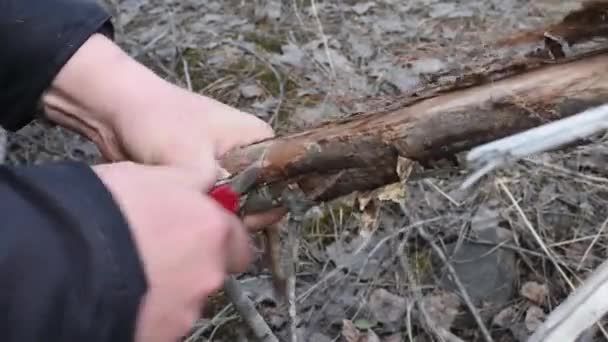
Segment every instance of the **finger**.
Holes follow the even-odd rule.
[[[223,173],[217,160],[213,148],[207,144],[199,144],[193,145],[185,146],[179,150],[164,157],[161,163],[163,165],[177,167],[208,175],[214,179],[214,182],[221,177]]]
[[[190,202],[198,214],[198,224],[203,226],[208,226],[209,239],[218,239],[211,241],[207,241],[213,251],[206,253],[211,253],[205,262],[219,268],[220,272],[235,273],[244,271],[251,262],[253,258],[253,252],[248,233],[242,221],[233,213],[227,210],[211,197],[197,193],[195,197],[197,198],[196,203]]]
[[[203,169],[199,170],[188,168],[182,168],[175,166],[153,165],[144,165],[128,161],[123,162],[100,164],[94,166],[93,169],[103,178],[104,175],[113,179],[123,179],[121,180],[131,179],[130,183],[142,179],[156,179],[159,183],[168,184],[173,184],[194,190],[199,194],[203,193],[205,194],[216,184],[217,178],[217,168],[210,167],[208,171]],[[125,176],[130,173],[130,177]]]
[[[198,191],[204,191],[205,193],[214,186],[218,178],[218,174],[216,164],[211,161],[212,164],[206,168],[199,168],[201,169],[175,166],[166,166],[160,165],[156,166],[138,165],[137,166],[145,169],[152,176],[164,182],[175,182],[175,184],[181,184],[186,187],[195,189]]]
[[[237,273],[245,271],[253,259],[253,254],[250,237],[246,229],[241,220],[238,219],[237,216],[227,212],[231,222],[227,240],[227,249],[226,262],[227,272],[232,273]]]
[[[288,211],[288,209],[284,207],[278,207],[263,213],[247,215],[244,219],[244,223],[247,228],[250,232],[255,232],[263,229],[268,226],[273,224],[281,220],[285,215]]]

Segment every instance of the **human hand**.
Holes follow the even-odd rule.
[[[227,273],[242,272],[250,262],[251,256],[247,233],[240,220],[210,198],[206,194],[215,181],[215,175],[209,172],[203,173],[181,168],[157,166],[143,166],[126,161],[113,164],[104,164],[92,167],[112,194],[127,219],[147,277],[149,287],[140,307],[136,331],[136,341],[161,342],[175,341],[187,334],[198,317],[207,297],[221,287]]]
[[[150,165],[168,165],[184,167],[204,173],[211,168],[218,168],[217,160],[232,148],[272,137],[274,133],[270,126],[260,119],[214,100],[188,91],[167,82],[133,59],[107,38],[95,34],[85,43],[60,71],[43,99],[47,114],[52,121],[81,133],[93,141],[107,160],[114,161],[129,160]],[[280,220],[286,211],[283,207],[266,213],[244,217],[245,223],[253,231]]]

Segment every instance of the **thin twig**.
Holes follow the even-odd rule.
[[[240,44],[231,40],[224,40],[223,42],[227,44],[231,45],[244,51],[252,55],[268,67],[268,69],[272,72],[276,79],[277,83],[279,87],[279,97],[274,112],[272,116],[269,120],[269,124],[273,125],[277,118],[283,102],[285,95],[284,84],[280,74],[276,68],[268,61],[264,58],[258,53],[252,49],[242,44]]]
[[[254,305],[246,295],[235,278],[231,276],[226,278],[223,288],[228,298],[247,325],[251,329],[258,340],[262,342],[277,342],[279,341],[270,328],[256,309]]]
[[[419,226],[417,229],[421,237],[425,239],[430,245],[446,266],[448,269],[465,302],[479,327],[484,338],[488,342],[494,342],[489,332],[471,299],[466,289],[460,280],[455,270],[442,250],[433,240],[432,236],[425,230],[423,226]]]
[[[573,283],[567,276],[559,264],[560,264],[557,259],[542,240],[540,236],[535,229],[519,205],[510,191],[505,184],[503,180],[497,180],[498,184],[507,195],[522,218],[526,226],[530,231],[535,239],[542,249],[547,255],[553,264],[565,281],[573,291],[576,289]],[[598,323],[597,323],[600,330],[604,336],[608,339],[608,332]]]
[[[290,254],[291,271],[288,280],[288,291],[289,313],[290,320],[291,342],[297,342],[297,316],[296,293],[296,280],[298,259],[299,241],[298,236],[300,232],[300,226],[299,222],[295,222],[294,226],[289,226],[288,237],[288,241],[291,253]]]
[[[419,312],[421,323],[435,334],[440,341],[451,342],[464,342],[462,339],[437,324],[430,316],[424,304],[424,298],[420,286],[418,286],[413,274],[414,272],[409,269],[408,253],[401,253],[399,256],[400,263],[408,281],[409,286],[415,299],[413,302],[417,308]],[[408,317],[408,334],[410,341],[414,341],[411,335],[411,317]],[[408,306],[408,316],[410,316],[411,306]],[[405,246],[405,240],[401,242],[400,247]],[[401,205],[403,209],[403,204],[401,204]]]
[[[515,199],[511,192],[504,183],[502,179],[497,180],[497,182],[500,187],[507,195],[520,216],[523,220],[525,225],[531,233],[532,235],[543,251],[549,258],[564,280],[567,282],[571,289],[575,288],[574,284],[570,280],[562,268],[554,255],[548,248],[519,205]]]
[[[357,256],[362,252],[362,248],[358,252],[351,255],[350,261],[341,265],[337,265],[336,268],[331,271],[315,284],[310,287],[296,299],[300,302],[305,299],[322,284],[346,270],[349,270],[353,264],[357,260]],[[377,252],[382,245],[401,234],[419,225],[430,223],[445,218],[440,216],[431,219],[418,221],[406,226],[404,226],[381,239],[371,251],[370,251],[365,259],[366,260],[364,264],[361,268],[362,269],[367,266],[367,261]]]
[[[289,210],[288,219],[288,242],[290,249],[290,259],[291,271],[288,278],[288,294],[291,342],[298,342],[297,329],[298,320],[297,311],[296,286],[297,267],[298,265],[299,238],[302,230],[302,223],[306,213],[313,205],[313,204],[296,184],[288,186],[282,195]]]
[[[196,324],[194,328],[194,332],[190,334],[188,338],[183,341],[186,342],[193,342],[198,341],[198,339],[209,327],[213,325],[222,325],[216,322],[227,312],[233,307],[230,303],[221,310],[208,322],[200,324]]]
[[[190,92],[191,91],[193,90],[192,86],[191,77],[189,71],[189,66],[187,61],[184,57],[182,60],[182,61],[184,73],[186,81],[187,88]]]
[[[578,272],[581,268],[584,262],[588,256],[591,251],[593,247],[604,231],[606,227],[608,224],[608,217],[607,217],[602,224],[600,228],[594,238],[592,242],[590,243],[578,264],[576,269]]]
[[[331,54],[330,53],[328,39],[324,31],[323,25],[318,14],[316,3],[316,0],[311,0],[311,4],[312,12],[316,22],[319,29],[319,32],[323,41],[324,48],[332,76],[333,80],[335,80],[337,76],[332,60]]]

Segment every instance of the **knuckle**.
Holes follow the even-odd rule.
[[[262,129],[263,134],[267,137],[273,137],[275,134],[274,128],[265,122],[263,122]]]
[[[227,215],[221,211],[222,209],[217,205],[213,202],[214,206],[206,213],[208,213],[204,219],[204,229],[213,233],[213,235],[219,240],[215,242],[220,242],[224,241],[227,237],[230,227],[230,223],[229,219]]]
[[[203,283],[204,285],[202,291],[205,296],[209,294],[220,290],[223,286],[225,278],[225,274],[223,272],[215,271],[211,271],[206,274]]]

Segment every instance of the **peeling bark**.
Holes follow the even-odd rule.
[[[371,190],[399,180],[396,169],[398,155],[413,160],[423,165],[447,158],[478,145],[545,123],[563,118],[608,101],[608,1],[592,1],[580,10],[569,14],[560,23],[532,32],[527,32],[503,39],[491,47],[475,47],[463,52],[469,55],[470,64],[455,66],[449,70],[425,79],[429,80],[393,101],[393,108],[357,114],[343,120],[324,123],[310,129],[260,142],[232,151],[221,161],[230,172],[237,172],[256,160],[265,151],[266,164],[259,181],[266,184],[264,198],[278,198],[286,184],[294,182],[313,200],[326,201],[357,191]],[[266,209],[271,203],[251,201],[250,211]]]

